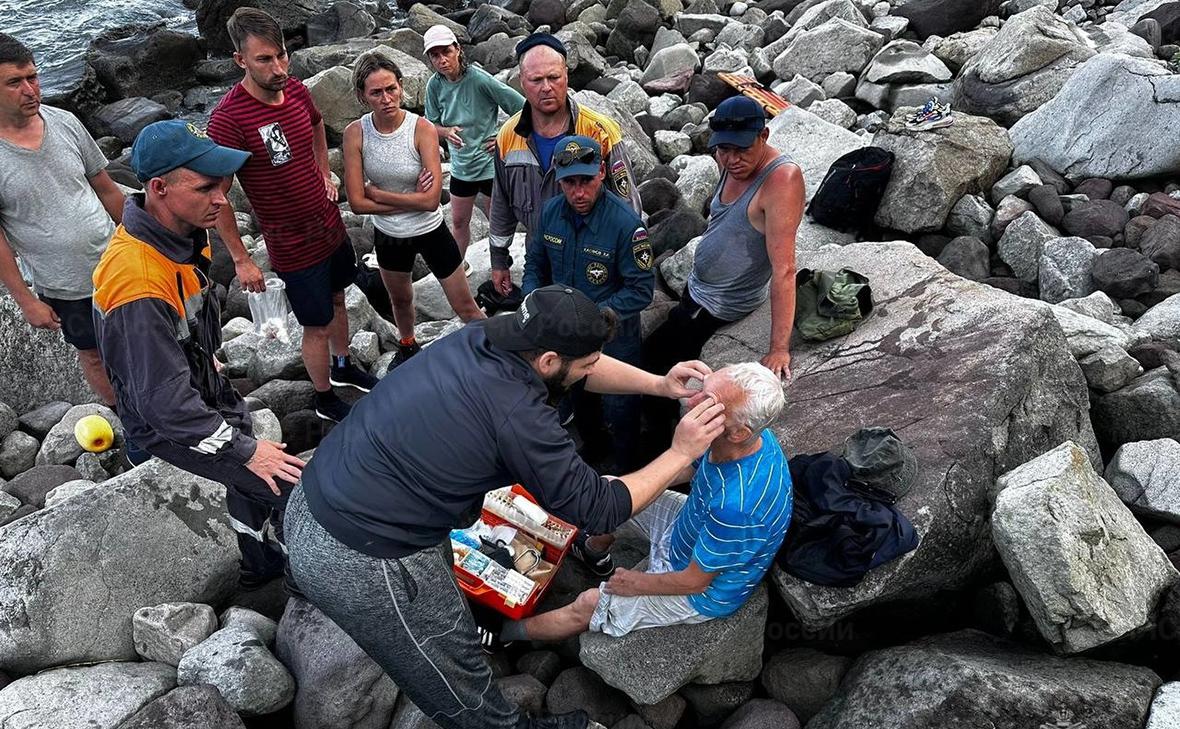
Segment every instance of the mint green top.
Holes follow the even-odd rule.
[[[494,175],[493,157],[483,149],[484,140],[496,135],[499,129],[498,109],[502,109],[509,115],[513,115],[523,107],[524,99],[519,93],[496,79],[480,68],[469,66],[457,82],[451,82],[437,72],[427,81],[425,115],[428,121],[445,126],[459,126],[462,130],[460,135],[465,145],[459,149],[451,148],[451,177],[471,182],[492,179]]]

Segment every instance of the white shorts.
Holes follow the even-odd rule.
[[[626,597],[607,594],[600,586],[600,598],[589,625],[590,630],[618,637],[639,629],[665,626],[701,623],[712,619],[697,612],[684,595],[638,596]],[[667,557],[672,525],[687,500],[687,495],[675,492],[665,492],[646,508],[627,522],[627,526],[638,529],[648,537],[651,545],[647,573],[657,574],[673,571]]]

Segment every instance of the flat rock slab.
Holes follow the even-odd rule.
[[[131,618],[138,608],[169,602],[216,603],[228,597],[236,586],[239,554],[224,506],[225,488],[154,459],[109,481],[86,498],[69,499],[0,528],[0,563],[7,566],[0,574],[0,668],[21,672],[31,672],[72,662],[136,659]]]
[[[239,716],[228,704],[215,687],[205,684],[177,688],[150,702],[120,725],[116,729],[245,729],[245,725]]]
[[[17,680],[0,691],[0,725],[8,729],[114,729],[149,702],[173,689],[176,685],[175,670],[170,666],[158,663],[105,663],[99,665],[56,669]]]
[[[807,725],[809,729],[939,729],[986,726],[996,729],[1033,729],[1037,727],[1089,727],[1107,729],[1141,729],[1160,678],[1148,668],[1117,663],[1045,655],[977,631],[969,630],[927,638],[908,645],[868,653],[859,659],[847,675],[836,698]]]
[[[996,547],[1043,638],[1062,653],[1076,653],[1109,643],[1148,625],[1162,593],[1180,577],[1161,548],[1149,537],[1112,488],[1095,473],[1087,453],[1070,441],[999,477],[991,527]]]
[[[914,450],[919,465],[917,482],[898,505],[914,524],[923,541],[915,551],[873,571],[855,588],[835,588],[812,585],[773,570],[775,584],[807,630],[820,630],[870,604],[902,598],[914,599],[963,586],[994,558],[989,521],[991,506],[989,491],[998,476],[1069,439],[1084,443],[1097,463],[1097,450],[1088,415],[1089,399],[1085,381],[1048,306],[954,276],[909,243],[858,243],[839,249],[799,252],[799,268],[831,270],[849,267],[870,277],[876,306],[874,313],[849,335],[822,343],[792,342],[793,380],[788,388],[786,410],[771,427],[793,453],[823,452],[839,445],[860,426],[891,426]],[[743,320],[720,331],[706,346],[701,357],[712,366],[760,359],[769,345],[770,302]]]
[[[618,638],[588,631],[581,636],[579,657],[583,665],[599,674],[605,682],[624,692],[638,704],[655,704],[671,695],[688,683],[714,684],[755,679],[761,671],[763,642],[769,598],[764,585],[759,585],[746,604],[732,616],[694,625],[672,626],[639,630]]]

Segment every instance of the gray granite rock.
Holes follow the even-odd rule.
[[[1040,178],[1029,165],[1021,165],[1004,176],[993,185],[991,191],[991,199],[996,204],[1009,195],[1015,195],[1019,197],[1025,197],[1034,188],[1042,184]]]
[[[1063,300],[1086,297],[1094,291],[1091,275],[1094,262],[1100,253],[1087,239],[1076,237],[1062,237],[1049,240],[1043,245],[1039,266],[1039,289],[1042,300],[1052,303],[1057,303]]]
[[[14,681],[0,691],[0,725],[20,729],[48,728],[59,729],[114,729],[149,702],[173,689],[176,684],[175,670],[169,666],[157,663],[103,663],[91,666],[58,668]]]
[[[295,683],[288,671],[266,648],[253,631],[241,627],[231,627],[218,630],[207,639],[184,654],[177,668],[177,684],[183,686],[211,683],[217,689],[233,709],[243,716],[258,716],[275,712],[291,702],[295,694]]]
[[[721,729],[801,729],[800,721],[788,707],[776,701],[765,699],[753,699],[739,707],[721,726]]]
[[[294,676],[297,686],[293,709],[297,727],[344,727],[359,729],[389,727],[399,690],[386,674],[349,636],[309,602],[294,597],[289,600],[279,625],[275,653]]]
[[[1080,359],[1079,363],[1088,384],[1093,389],[1106,394],[1122,388],[1143,373],[1143,369],[1137,361],[1122,349],[1108,346]]]
[[[45,496],[44,508],[49,508],[68,499],[88,492],[97,486],[97,483],[92,480],[82,478],[66,482],[50,490]]]
[[[927,131],[916,131],[907,127],[903,118],[913,109],[903,107],[895,112],[885,129],[873,136],[873,144],[893,152],[895,156],[893,173],[875,217],[878,225],[911,233],[936,231],[943,228],[953,207],[966,194],[989,190],[1006,168],[1012,150],[1006,131],[989,119],[957,113],[953,126]],[[929,174],[932,169],[940,170],[937,175]]]
[[[1155,341],[1172,341],[1180,337],[1180,294],[1171,296],[1152,307],[1137,320],[1131,330]]]
[[[996,727],[1054,727],[1075,726],[1129,729],[1142,726],[1160,677],[1147,668],[1097,660],[1056,657],[973,630],[924,638],[909,644],[868,653],[859,658],[843,682],[838,696],[808,725],[809,729],[842,729],[848,727],[872,727],[876,729],[941,729],[986,721]]]
[[[1150,708],[1150,712],[1145,729],[1169,729],[1180,725],[1180,682],[1173,681],[1162,685],[1156,693]]]
[[[991,223],[996,211],[986,201],[981,195],[969,194],[960,198],[953,206],[946,220],[946,231],[955,236],[972,236],[986,244],[991,243],[993,239],[991,232]]]
[[[228,704],[217,689],[209,685],[196,685],[177,688],[152,701],[119,725],[116,729],[247,729],[238,715]]]
[[[885,45],[875,56],[864,72],[864,79],[872,83],[881,84],[926,83],[937,83],[950,81],[954,76],[942,61],[915,42],[907,40],[894,40]]]
[[[1049,305],[1020,299],[953,275],[909,243],[864,243],[798,254],[799,268],[834,270],[849,266],[872,279],[876,300],[891,302],[844,338],[816,344],[798,342],[792,349],[793,384],[785,412],[770,428],[796,452],[823,452],[846,439],[849,425],[831,412],[857,412],[859,420],[891,427],[914,448],[919,467],[915,485],[899,503],[923,538],[916,551],[870,572],[862,583],[852,588],[829,588],[806,583],[774,570],[772,582],[807,630],[819,630],[872,604],[925,596],[966,584],[994,558],[989,521],[988,494],[997,476],[1068,439],[1080,439],[1097,462],[1098,454],[1088,415],[1089,392]],[[764,353],[770,333],[770,302],[743,320],[720,330],[703,349],[702,359],[711,365],[760,359]]]
[[[762,641],[765,630],[768,599],[764,585],[759,587],[744,606],[731,616],[693,625],[672,626],[636,631],[620,638],[590,631],[581,635],[579,657],[582,664],[597,673],[608,684],[621,690],[638,704],[655,704],[689,683],[712,684],[755,679],[761,670]],[[716,650],[719,645],[727,646],[726,650]]]
[[[1120,447],[1106,469],[1105,478],[1123,502],[1127,504],[1134,512],[1158,519],[1180,524],[1180,489],[1176,488],[1180,480],[1180,443],[1173,439],[1165,438],[1156,440],[1127,443]]]
[[[1163,438],[1180,439],[1180,392],[1174,378],[1165,366],[1148,371],[1120,389],[1096,398],[1093,408],[1093,417],[1096,433],[1105,447],[1112,450],[1125,443]]]
[[[141,608],[134,613],[132,620],[133,639],[136,652],[145,660],[176,666],[185,652],[207,639],[218,627],[216,614],[211,606],[195,603],[164,603],[159,605]]]
[[[0,528],[0,561],[7,565],[0,590],[0,665],[19,672],[31,672],[66,663],[136,658],[131,615],[141,607],[180,601],[212,603],[225,599],[236,585],[239,556],[234,533],[229,527],[224,504],[225,486],[186,473],[154,459],[94,489],[93,498],[71,499]],[[144,559],[144,555],[171,555],[186,554],[186,559]]]
[[[1072,654],[1110,643],[1149,625],[1159,598],[1180,576],[1161,549],[1153,542],[1112,489],[1093,469],[1088,453],[1069,441],[998,478],[991,527],[996,547],[1043,638],[1062,653]]]
[[[37,465],[55,465],[72,464],[84,451],[75,436],[75,427],[79,420],[90,415],[99,415],[108,421],[114,431],[115,439],[111,447],[115,448],[122,447],[124,436],[122,424],[116,414],[108,407],[98,404],[84,404],[72,407],[57,424],[52,427],[42,442],[36,459]]]
[[[31,327],[7,291],[0,295],[0,338],[5,344],[0,350],[0,400],[26,417],[29,411],[44,405],[64,400],[73,403],[89,402],[96,399],[82,376],[77,360],[76,350],[62,339],[60,333]]]
[[[72,466],[56,465],[54,466],[37,466],[22,473],[1,488],[5,492],[19,498],[21,502],[39,508],[45,506],[46,497],[51,491],[68,482],[81,479],[82,475]]]
[[[821,710],[835,695],[843,678],[852,663],[852,658],[825,654],[810,648],[789,648],[774,655],[767,662],[760,679],[768,695],[791,709],[800,721],[807,722]]]
[[[278,625],[274,620],[254,610],[235,605],[228,608],[219,616],[220,629],[233,628],[240,628],[252,633],[265,645],[270,645],[275,641]]]
[[[581,709],[587,712],[592,720],[610,726],[621,720],[629,713],[627,701],[623,694],[607,685],[597,674],[585,667],[577,666],[565,670],[557,676],[545,699],[546,709],[549,713],[559,714]]]
[[[997,245],[998,255],[1012,270],[1017,277],[1025,282],[1034,283],[1039,281],[1040,265],[1046,244],[1059,237],[1058,232],[1043,221],[1034,212],[1026,212],[1007,226]]]
[[[990,252],[986,244],[976,237],[970,236],[960,236],[951,240],[943,249],[937,257],[938,262],[955,274],[972,281],[981,281],[990,276]]]
[[[883,40],[880,35],[863,27],[840,18],[833,18],[815,28],[798,33],[773,60],[774,73],[780,78],[791,78],[798,74],[818,83],[834,72],[860,73],[881,48]]]

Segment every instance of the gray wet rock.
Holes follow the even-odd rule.
[[[830,412],[856,412],[861,420],[893,428],[914,449],[919,466],[916,484],[899,503],[923,538],[917,550],[870,572],[862,583],[852,588],[829,588],[806,583],[773,569],[772,582],[807,630],[820,630],[872,604],[921,597],[967,584],[994,558],[989,521],[991,488],[997,476],[1070,438],[1084,443],[1096,463],[1099,455],[1090,424],[1088,389],[1050,305],[1018,298],[955,276],[908,243],[857,243],[837,249],[799,252],[798,267],[829,270],[851,267],[872,279],[876,300],[890,302],[844,338],[816,344],[799,342],[792,349],[792,368],[796,373],[786,410],[770,428],[797,452],[822,452],[844,442],[848,424]],[[760,359],[769,341],[770,302],[740,322],[721,329],[704,348],[702,359],[711,365]]]
[[[1121,389],[1143,373],[1143,367],[1125,351],[1117,347],[1107,346],[1080,359],[1079,364],[1089,386],[1098,392],[1109,393]]]
[[[654,704],[668,697],[688,683],[712,684],[755,679],[762,669],[762,639],[765,631],[768,597],[764,586],[759,586],[744,606],[731,616],[693,625],[672,626],[635,631],[619,638],[589,631],[581,636],[579,658],[582,664],[594,671],[610,685],[621,690],[638,704]],[[719,645],[727,646],[725,650],[716,650]]]
[[[1150,624],[1159,597],[1178,580],[1180,575],[1112,489],[1094,470],[1087,452],[1069,441],[998,478],[991,527],[996,546],[1042,637],[1061,653],[1073,654],[1111,643]]]
[[[202,479],[154,459],[92,490],[93,497],[68,500],[0,528],[0,561],[7,565],[0,594],[0,665],[19,672],[33,672],[64,663],[136,659],[131,615],[141,607],[168,602],[215,603],[226,598],[236,586],[239,556],[234,533],[228,526],[223,485]],[[144,559],[143,555],[184,554],[186,559]]]
[[[1079,658],[1060,658],[973,630],[923,638],[906,645],[870,652],[859,658],[847,675],[836,698],[808,725],[809,729],[839,729],[845,727],[873,727],[877,729],[939,729],[987,721],[997,727],[1028,727],[1064,725],[1132,729],[1143,726],[1152,697],[1160,682],[1159,675],[1144,667]]]
[[[295,694],[295,683],[289,672],[266,648],[252,630],[236,626],[218,630],[207,639],[184,654],[177,668],[177,683],[182,686],[202,684],[214,685],[235,711],[244,716],[258,716],[275,712],[291,702]]]
[[[1180,523],[1180,491],[1175,487],[1180,481],[1180,443],[1172,439],[1163,439],[1127,443],[1120,447],[1106,469],[1105,477],[1120,499],[1130,507],[1133,512],[1174,523]]]
[[[158,663],[132,663],[118,662],[79,667],[58,668],[16,680],[0,691],[0,725],[17,729],[49,727],[56,729],[114,729],[148,703],[174,688],[176,684],[175,670],[170,666]]]
[[[132,619],[133,639],[136,651],[144,660],[161,662],[175,667],[185,652],[202,642],[218,628],[217,616],[212,607],[197,603],[164,603],[159,605],[141,608],[135,612]]]
[[[288,601],[278,628],[275,653],[292,674],[297,686],[293,710],[296,727],[336,727],[351,729],[364,729],[389,726],[399,692],[391,679],[345,632],[310,603],[297,597]]]

